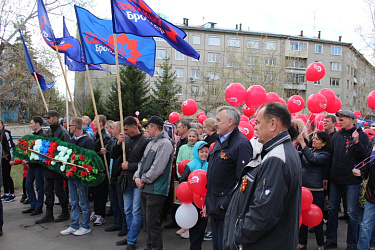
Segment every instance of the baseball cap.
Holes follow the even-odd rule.
[[[202,149],[204,147],[210,148],[208,147],[210,146],[206,143],[202,143],[198,148],[198,151]]]
[[[143,124],[144,127],[148,126],[151,123],[161,126],[165,125],[164,124],[164,122],[162,118],[158,116],[152,116],[147,122]]]
[[[341,110],[337,112],[336,115],[338,117],[346,117],[350,118],[355,119],[355,114],[352,112],[348,110]]]
[[[53,117],[59,117],[59,113],[58,112],[54,110],[51,110],[49,111],[48,112],[44,117],[46,118]]]

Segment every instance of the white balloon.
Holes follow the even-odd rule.
[[[194,205],[192,203],[190,204],[182,204],[177,210],[175,216],[177,224],[182,228],[188,229],[194,227],[198,220],[198,212]]]

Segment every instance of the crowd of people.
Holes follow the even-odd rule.
[[[367,135],[355,122],[355,113],[343,109],[335,115],[326,115],[323,124],[323,130],[315,129],[316,124],[293,119],[286,106],[280,103],[266,103],[259,108],[256,118],[255,137],[249,140],[239,131],[240,114],[235,107],[222,106],[217,110],[215,119],[207,118],[202,125],[181,121],[176,124],[176,135],[171,137],[164,128],[164,122],[161,117],[153,116],[143,123],[130,116],[121,121],[107,121],[105,115],[100,115],[93,120],[93,132],[89,116],[77,117],[59,122],[59,112],[50,110],[45,117],[51,129],[47,131],[42,130],[44,119],[38,115],[30,120],[30,127],[35,135],[56,138],[96,152],[108,166],[110,176],[97,186],[90,188],[75,180],[66,180],[63,176],[36,163],[28,163],[13,159],[12,150],[14,146],[10,131],[6,130],[4,122],[0,119],[1,147],[2,153],[0,186],[4,185],[4,194],[0,199],[5,202],[15,201],[14,186],[10,171],[13,164],[24,164],[24,190],[21,202],[30,206],[21,213],[33,216],[41,214],[45,205],[45,214],[34,223],[38,224],[70,220],[70,226],[59,234],[83,236],[91,232],[91,225],[98,226],[105,224],[106,216],[114,215],[113,224],[104,230],[108,232],[119,231],[118,236],[125,237],[115,245],[124,245],[129,250],[135,249],[143,225],[147,232],[146,249],[163,249],[162,222],[171,213],[171,222],[164,224],[164,229],[176,228],[176,234],[189,239],[191,250],[201,249],[203,240],[212,240],[213,250],[233,249],[307,249],[308,231],[314,231],[318,249],[337,248],[338,213],[342,205],[347,215],[347,249],[375,249],[375,172],[372,167],[372,143]],[[187,182],[190,173],[198,169],[207,170],[207,192],[203,209],[196,207],[199,215],[197,223],[191,228],[180,228],[176,222],[175,214],[179,206],[175,201],[174,192],[175,183]],[[301,209],[301,186],[309,189],[313,196],[313,203],[323,211],[324,218],[315,228],[299,225]],[[55,195],[62,209],[60,215],[54,216]],[[180,174],[177,167],[183,160],[189,160]],[[0,202],[0,236],[2,233],[2,202]],[[111,206],[110,211],[106,211],[108,196]]]

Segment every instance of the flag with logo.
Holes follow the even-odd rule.
[[[75,6],[76,13],[78,24],[78,28],[80,36],[85,60],[89,64],[97,64],[104,63],[113,65],[116,64],[115,55],[112,21],[110,20],[105,20],[98,18],[85,9]],[[151,38],[137,36],[129,34],[119,34],[117,38],[118,56],[119,64],[123,64],[132,65],[153,76],[155,65],[155,41]]]
[[[186,55],[199,60],[200,55],[189,43],[184,40],[186,33],[182,30],[160,17],[142,0],[111,0],[112,18],[114,30],[113,28],[114,33],[125,33],[145,37],[160,37],[166,40],[173,48]]]
[[[83,53],[81,49],[80,50],[81,61],[79,62],[72,59],[66,54],[65,55],[65,63],[70,71],[86,71],[86,67],[84,61]],[[109,72],[111,75],[111,72],[103,68],[101,65],[89,64],[88,66],[89,70],[100,70]],[[65,19],[65,17],[63,17],[63,36],[64,38],[68,38],[71,37],[69,32],[66,26]]]
[[[67,55],[72,59],[76,61],[81,61],[80,50],[81,50],[80,45],[78,40],[73,37],[61,38],[55,38],[53,30],[50,22],[48,16],[45,6],[42,0],[37,0],[38,10],[38,16],[40,29],[44,40],[51,48],[55,50],[55,45],[57,45],[58,51]]]
[[[34,71],[38,79],[39,84],[42,90],[45,91],[53,87],[54,86],[54,82],[50,83],[51,84],[46,84],[44,77],[42,75],[35,71],[33,64],[31,59],[26,45],[22,34],[20,28],[19,31],[23,44],[23,47],[26,59],[30,72],[30,73],[35,79]]]

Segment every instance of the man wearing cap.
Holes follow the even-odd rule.
[[[64,189],[63,184],[64,179],[62,175],[54,171],[47,168],[43,168],[44,186],[46,213],[43,217],[34,223],[39,224],[49,222],[59,222],[67,220],[70,218],[69,211],[68,212],[69,199]],[[69,142],[70,138],[69,134],[66,129],[61,126],[58,120],[59,118],[59,113],[54,110],[50,110],[45,117],[46,117],[51,129],[51,133],[49,135],[50,138],[57,138],[65,142]],[[54,201],[55,193],[58,198],[62,208],[62,213],[57,217],[59,218],[54,219],[53,212]]]
[[[173,153],[174,149],[168,135],[163,129],[164,123],[162,118],[157,116],[152,116],[145,125],[147,131],[151,137],[151,140],[148,144],[145,150],[142,158],[138,165],[138,168],[134,175],[135,184],[142,190],[141,197],[144,214],[146,222],[147,232],[147,249],[163,249],[162,232],[160,216],[163,208],[163,205],[168,195],[170,183],[172,168]]]
[[[327,240],[325,244],[325,249],[333,248],[337,248],[337,240],[338,212],[341,198],[345,193],[348,200],[346,200],[348,216],[347,239],[347,249],[356,249],[358,226],[358,206],[360,185],[362,181],[361,177],[357,177],[353,175],[352,171],[354,167],[365,159],[370,152],[368,135],[362,131],[362,129],[354,125],[355,114],[348,110],[343,110],[336,113],[341,130],[332,136],[333,150],[332,163],[328,173],[325,174],[323,182],[326,186],[329,179],[330,190],[329,201],[329,210],[327,232]]]

